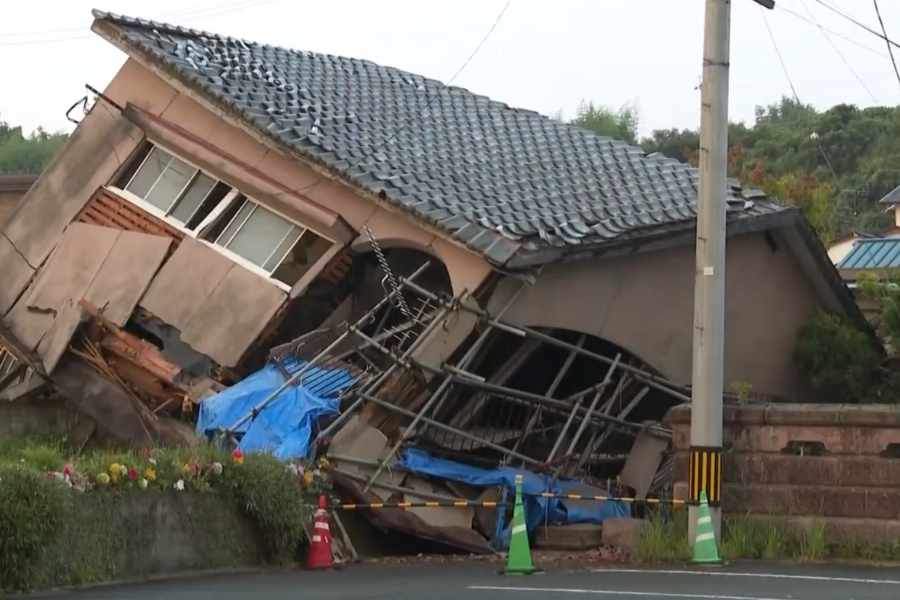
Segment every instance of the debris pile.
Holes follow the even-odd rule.
[[[56,251],[6,317],[0,331],[0,392],[60,393],[124,443],[138,447],[189,442],[195,433],[250,451],[266,451],[285,459],[328,456],[339,495],[348,503],[465,501],[465,506],[359,510],[374,525],[471,552],[487,553],[507,547],[510,534],[508,503],[517,473],[524,476],[527,529],[545,528],[541,545],[568,550],[598,546],[604,520],[636,517],[633,503],[559,498],[564,495],[665,498],[671,489],[670,432],[658,423],[670,407],[689,400],[685,390],[660,377],[626,351],[602,339],[575,332],[527,327],[504,317],[533,279],[495,273],[475,292],[453,289],[448,276],[422,253],[397,248],[385,253],[370,232],[373,251],[363,254],[341,251],[300,295],[243,283],[247,275],[196,241],[73,222]]]
[[[484,309],[486,297],[427,288],[423,283],[430,266],[426,261],[406,277],[383,276],[384,296],[357,319],[323,327],[271,350],[266,371],[279,373],[278,384],[241,405],[245,414],[207,420],[205,413],[222,414],[216,397],[201,405],[202,433],[227,437],[244,450],[265,449],[280,454],[301,452],[327,455],[336,486],[344,501],[357,504],[386,503],[458,502],[459,506],[359,510],[372,524],[476,553],[502,549],[508,543],[510,522],[507,506],[516,473],[524,473],[529,531],[545,528],[544,547],[568,550],[599,547],[603,520],[632,518],[632,502],[540,498],[538,494],[666,498],[671,489],[670,432],[656,422],[672,405],[688,400],[685,391],[652,373],[624,351],[585,336],[518,326],[504,320],[505,307],[493,314]],[[326,400],[310,422],[295,423],[274,434],[272,406],[286,402],[291,389],[302,389]],[[251,432],[255,421],[266,422],[266,447]],[[282,448],[301,431],[302,447]]]

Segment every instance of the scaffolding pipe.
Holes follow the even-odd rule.
[[[448,306],[443,306],[428,324],[425,329],[404,352],[401,357],[404,361],[409,358],[439,325],[443,322],[450,310]],[[361,407],[365,399],[360,395],[347,410],[342,412],[330,425],[317,436],[315,442],[325,438],[333,432]],[[395,361],[391,366],[369,385],[365,387],[363,391],[373,393],[399,368],[401,361]],[[350,332],[355,332],[364,339],[365,344],[364,348],[369,347],[374,340],[361,335],[355,327],[350,327]],[[376,348],[381,349],[380,342],[375,342]],[[405,284],[401,281],[401,287]]]
[[[575,350],[580,354],[608,364],[614,362],[610,358],[585,349],[581,349],[574,345],[563,341],[539,331],[525,326],[515,326],[501,321],[502,314],[495,318],[486,310],[462,305],[462,309],[488,321],[488,325],[512,333],[521,337],[532,336],[548,344],[567,350]],[[646,379],[645,383],[668,393],[686,402],[690,402],[690,398],[674,389],[675,384],[665,379],[631,365],[623,364],[618,367],[625,371],[642,377]],[[414,283],[410,283],[410,289],[428,297],[434,301],[443,302],[439,297]]]
[[[563,440],[574,420],[579,408],[581,408],[581,400],[572,403],[573,405],[565,423],[554,444],[549,454],[546,462],[551,464]],[[617,358],[609,368],[602,382],[601,390],[608,384],[615,370],[620,355],[617,355]],[[589,415],[587,411],[582,418],[582,424]],[[584,339],[583,335],[578,346],[580,347]]]
[[[517,458],[530,464],[539,465],[541,462],[534,459],[510,450],[498,444],[493,443],[463,431],[444,424],[424,416],[420,416],[419,420],[434,427],[460,436],[507,455]],[[364,395],[365,399],[397,413],[410,417],[414,417],[418,414],[413,412],[372,396]],[[385,466],[386,462],[382,461],[380,466]]]
[[[370,483],[364,488],[364,493],[368,492],[371,485],[387,464],[395,455],[427,411],[434,406],[434,412],[438,414],[452,380],[451,376],[446,376],[438,388],[428,399],[399,438],[370,479]],[[475,356],[488,336],[491,328],[487,327],[473,345],[465,354],[460,362],[466,366]],[[504,308],[504,312],[516,299],[526,286],[522,286]],[[437,296],[432,294],[433,300],[447,306],[445,302]],[[465,306],[462,302],[450,305],[455,308]],[[394,355],[388,351],[389,357]],[[427,290],[420,288],[429,294]]]
[[[571,455],[574,451],[584,432],[599,401],[605,389],[605,386],[598,390],[576,432],[566,451],[566,455]],[[616,363],[620,360],[622,354],[616,354]],[[615,364],[609,368],[611,373],[616,368]]]
[[[474,380],[465,375],[454,375],[453,380],[467,386],[490,391],[497,395],[517,397],[527,401],[564,410],[571,409],[565,402],[548,398],[528,392],[495,386],[491,384]],[[629,422],[615,417],[598,413],[594,417],[598,420],[629,428],[656,432],[664,436],[671,436],[671,431],[664,428]],[[459,372],[458,369],[447,366],[448,370]],[[586,411],[585,407],[578,407],[579,413]]]
[[[246,422],[252,419],[286,389],[300,380],[304,374],[314,366],[323,357],[329,354],[332,350],[340,345],[348,336],[350,329],[348,329],[306,364],[272,393],[264,399],[230,427],[224,430],[223,435],[232,435],[234,431]],[[387,295],[357,321],[357,325],[369,321],[379,309],[402,290],[402,286]],[[412,280],[423,272],[430,265],[426,262],[415,271],[407,283],[412,284]]]

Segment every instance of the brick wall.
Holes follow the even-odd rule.
[[[886,539],[900,538],[900,457],[900,407],[889,405],[816,405],[773,404],[725,407],[722,509],[727,514],[775,515],[780,519],[799,524],[822,518],[831,534]],[[690,406],[673,408],[665,419],[673,431],[673,442],[676,453],[674,473],[676,498],[686,498],[689,475]]]

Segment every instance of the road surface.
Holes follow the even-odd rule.
[[[491,564],[450,564],[401,565],[353,565],[340,572],[317,573],[298,571],[148,583],[139,585],[105,587],[76,591],[62,597],[77,600],[287,600],[306,598],[321,600],[553,600],[595,598],[609,600],[897,600],[900,596],[900,569],[867,567],[737,564],[718,569],[688,570],[677,567],[649,569],[616,568],[567,570],[556,568],[544,574],[527,576],[499,576]]]

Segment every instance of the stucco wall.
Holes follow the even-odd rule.
[[[692,245],[631,256],[547,267],[507,313],[507,318],[521,325],[553,327],[577,331],[607,339],[633,353],[668,378],[678,383],[690,384],[691,376],[695,253]],[[735,381],[752,383],[754,392],[800,401],[803,397],[793,358],[797,330],[807,316],[821,304],[784,245],[773,251],[761,233],[729,238],[727,251],[725,381],[726,389]],[[496,309],[520,283],[507,281],[491,300],[490,308]]]
[[[370,227],[377,239],[384,240],[387,246],[396,244],[411,245],[435,255],[446,264],[455,290],[468,289],[473,291],[490,271],[489,266],[477,255],[422,228],[409,223],[407,219],[362,197],[350,188],[325,178],[278,151],[269,149],[254,138],[228,123],[185,93],[181,93],[132,59],[129,59],[106,89],[106,95],[123,106],[130,103],[181,128],[222,151],[231,155],[290,189],[341,215],[355,231],[360,232],[364,226]],[[240,183],[229,181],[228,172],[216,172],[213,165],[213,174],[238,187]],[[278,199],[289,205],[300,201],[284,194]]]

